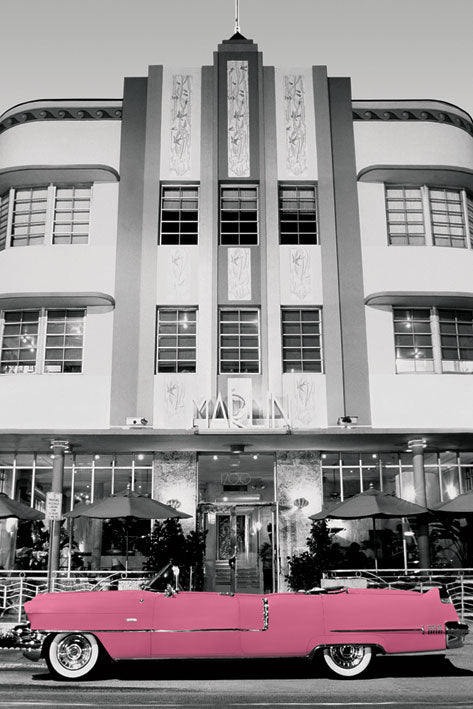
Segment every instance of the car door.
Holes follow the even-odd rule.
[[[323,615],[320,597],[310,595],[289,593],[263,595],[252,594],[240,595],[239,599],[240,611],[240,632],[241,652],[244,657],[261,657],[304,656],[311,650],[323,630]]]
[[[94,606],[89,610],[80,627],[104,631],[95,633],[113,659],[149,659],[150,647],[150,638],[153,619],[153,612],[155,601],[155,594],[147,591],[135,590],[94,593]]]
[[[238,598],[234,596],[215,593],[197,592],[182,592],[168,597],[163,594],[156,594],[153,621],[153,631],[151,635],[151,657],[157,658],[200,657],[234,657],[240,655]]]

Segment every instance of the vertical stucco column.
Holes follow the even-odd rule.
[[[63,494],[64,466],[64,456],[69,447],[68,441],[62,440],[51,440],[51,447],[54,456],[53,463],[51,492]],[[60,551],[59,547],[60,543],[60,532],[62,521],[50,521],[50,536],[49,547],[48,568],[49,590],[52,590],[53,573],[59,569]]]
[[[179,501],[179,511],[192,515],[190,519],[181,520],[182,528],[185,535],[196,528],[197,478],[197,455],[193,452],[163,452],[156,454],[154,464],[153,487],[153,498],[166,504],[171,500]]]
[[[427,503],[426,485],[424,465],[424,450],[425,444],[423,439],[416,439],[409,442],[409,447],[412,452],[412,458],[415,498],[416,503],[425,507]],[[418,526],[418,543],[420,563],[420,568],[428,568],[430,564],[429,534],[427,522],[421,522]]]
[[[350,80],[346,78],[327,78],[326,67],[313,67],[318,174],[318,196],[323,272],[324,364],[327,388],[328,425],[335,425],[341,415],[358,416],[360,424],[371,426],[371,412],[361,242],[357,185],[357,177]]]
[[[288,560],[294,554],[307,550],[306,542],[312,523],[308,516],[321,510],[322,504],[322,481],[320,453],[315,451],[290,451],[276,453],[276,476],[278,512],[278,527],[279,591],[289,590],[284,576],[288,571]]]

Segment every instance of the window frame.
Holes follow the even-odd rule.
[[[420,185],[406,184],[396,184],[384,183],[385,210],[387,241],[388,246],[433,246],[439,248],[463,248],[469,250],[473,250],[473,196],[466,188],[427,184]],[[409,237],[415,239],[416,235],[405,232],[406,243],[393,243],[390,228],[393,224],[389,219],[388,199],[397,199],[388,195],[389,190],[403,190],[404,195],[406,190],[420,190],[424,243],[409,243]],[[463,239],[463,245],[457,245],[441,243],[435,243],[435,238],[443,238],[435,233],[435,225],[434,214],[442,214],[442,210],[432,210],[432,199],[431,192],[453,192],[458,193],[461,208],[459,213],[462,217],[463,237],[453,236],[454,239]],[[448,222],[444,222],[450,231],[457,226]],[[410,201],[405,196],[402,201]],[[444,238],[452,239],[451,235]],[[405,220],[399,223],[409,223]],[[404,214],[410,213],[404,210]],[[450,213],[447,208],[446,214]],[[412,210],[418,212],[421,210]]]
[[[90,182],[65,183],[64,182],[30,185],[26,185],[19,187],[11,187],[0,196],[0,209],[3,213],[3,198],[8,202],[7,213],[7,222],[4,237],[0,237],[0,252],[13,248],[35,245],[39,246],[84,245],[90,245],[91,230],[90,226],[94,195],[94,184]],[[89,189],[88,203],[89,207],[88,212],[87,231],[86,240],[79,243],[72,241],[66,244],[55,241],[55,237],[66,236],[55,233],[55,227],[62,222],[56,222],[57,204],[57,189]],[[17,193],[29,190],[46,190],[44,232],[42,241],[37,243],[15,244],[14,228],[15,224],[15,207],[17,200]],[[70,211],[73,215],[75,211],[73,207]],[[74,227],[74,220],[69,223]],[[30,215],[32,211],[23,213]],[[71,239],[74,236],[71,229]],[[22,239],[18,235],[16,239]],[[72,202],[74,206],[74,196]]]
[[[294,182],[282,181],[278,183],[278,215],[279,237],[279,245],[288,246],[305,246],[320,245],[319,230],[318,188],[318,182],[308,182],[300,181]],[[305,189],[312,189],[314,200],[314,231],[310,233],[315,235],[315,240],[305,242],[301,241],[301,233],[298,228],[294,233],[295,241],[291,242],[287,241],[283,241],[282,224],[282,214],[283,216],[282,204],[284,200],[282,193],[284,189],[290,189],[298,191]],[[295,212],[298,215],[296,220],[297,228],[300,223],[299,214],[304,213],[302,209]],[[302,201],[310,201],[306,198],[295,197],[293,200]]]
[[[473,374],[473,359],[447,359],[443,357],[443,349],[463,349],[458,338],[467,337],[473,339],[473,309],[461,308],[451,308],[438,306],[409,308],[392,306],[395,369],[396,374],[428,374],[432,375],[445,374]],[[403,371],[398,370],[398,361],[409,362],[415,362],[414,358],[396,358],[396,333],[396,327],[395,310],[404,311],[418,311],[423,310],[429,312],[429,319],[432,356],[432,369],[407,368]],[[471,314],[471,334],[459,333],[457,316],[449,323],[455,326],[455,334],[442,332],[442,324],[448,323],[448,319],[442,319],[442,313],[448,311],[456,313],[462,312]],[[454,347],[443,347],[442,342],[442,337],[455,337],[458,344]],[[452,363],[451,368],[447,368],[447,363]],[[462,324],[469,324],[466,319]],[[473,349],[465,346],[464,349]]]
[[[297,373],[306,372],[317,374],[324,374],[324,368],[323,333],[322,307],[318,306],[281,306],[281,360],[283,373]],[[303,333],[302,328],[304,322],[309,322],[313,324],[318,323],[318,332],[313,334],[308,335]],[[299,334],[291,334],[284,333],[284,324],[289,322],[299,325]],[[284,337],[298,337],[300,340],[300,347],[285,347],[284,342]],[[317,337],[319,341],[319,345],[315,347],[304,346],[303,341],[304,336],[309,337]],[[306,360],[304,357],[304,350],[313,349],[318,350],[319,358],[312,360]],[[285,351],[289,349],[293,350],[297,349],[301,353],[297,360],[287,360],[285,356]],[[299,312],[299,319],[292,321],[285,321],[284,316],[288,311],[293,312]],[[318,314],[318,320],[304,321],[302,314],[304,311]],[[320,363],[320,369],[312,369],[304,367],[304,362],[313,362]],[[288,369],[288,364],[292,361],[302,365],[297,369]]]
[[[158,305],[156,308],[155,341],[155,375],[172,374],[196,374],[198,370],[198,312],[199,310],[197,306],[186,306]],[[177,352],[181,349],[194,349],[195,355],[194,359],[188,360],[180,360],[177,356],[173,359],[163,360],[164,362],[175,363],[175,369],[160,370],[159,366],[160,362],[159,357],[160,348],[159,341],[159,337],[168,335],[168,333],[159,333],[160,317],[160,312],[165,311],[176,311],[176,319],[172,321],[162,321],[165,322],[172,322],[176,324],[176,333],[175,331],[176,345],[172,348],[163,348],[166,349],[173,349]],[[195,333],[193,334],[195,341],[194,348],[188,347],[179,347],[179,338],[185,336],[178,331],[179,319],[179,313],[190,312],[195,313]],[[187,371],[179,370],[179,363],[184,364],[194,363],[194,369]]]
[[[161,181],[160,186],[159,223],[158,234],[158,246],[198,246],[200,241],[200,182],[175,182]],[[181,243],[181,230],[177,231],[178,243],[174,244],[168,243],[163,243],[163,215],[165,198],[164,193],[166,189],[177,189],[181,192],[182,188],[195,188],[197,193],[196,199],[197,201],[197,207],[196,230],[195,235],[196,241],[192,244],[185,244]],[[177,199],[181,202],[186,199],[180,195]],[[178,222],[180,226],[183,220],[179,218]],[[185,210],[179,209],[179,215]]]
[[[245,375],[245,376],[258,375],[262,374],[262,365],[261,361],[262,357],[261,320],[261,311],[259,307],[237,307],[226,306],[218,308],[218,375],[236,376]],[[256,335],[257,341],[257,348],[240,345],[241,337],[245,335],[241,330],[241,324],[245,322],[241,318],[241,312],[255,313],[257,317],[257,331]],[[238,339],[238,344],[234,347],[228,346],[226,349],[237,350],[239,359],[234,361],[238,366],[238,371],[222,371],[222,362],[226,362],[230,363],[233,360],[223,360],[222,355],[222,350],[226,348],[222,344],[222,338],[233,337]],[[238,312],[238,317],[234,322],[238,324],[238,333],[222,333],[222,316],[223,312]],[[256,360],[243,360],[240,355],[241,351],[247,349],[257,349],[258,356]],[[242,371],[242,365],[245,361],[253,363],[257,362],[257,371]],[[251,338],[255,336],[250,334]]]
[[[46,374],[51,375],[61,374],[78,375],[84,373],[84,362],[86,335],[87,307],[81,307],[70,308],[64,307],[37,307],[35,308],[29,308],[5,310],[5,309],[0,310],[0,376],[11,375],[42,375]],[[81,350],[80,371],[75,372],[57,371],[46,371],[46,355],[48,331],[49,313],[56,311],[75,312],[79,311],[83,313],[82,318],[82,343],[80,347],[73,347]],[[3,360],[5,329],[5,313],[38,313],[38,327],[36,335],[36,357],[34,363],[35,371],[12,371],[2,372]],[[67,360],[64,357],[62,361],[62,367]],[[49,333],[49,336],[54,335],[54,333]],[[64,350],[65,346],[59,349]]]
[[[258,182],[253,181],[248,183],[236,182],[220,182],[219,187],[218,216],[218,242],[220,246],[231,247],[251,247],[260,245],[260,186]],[[254,189],[256,193],[255,200],[248,199],[247,201],[256,201],[256,241],[253,243],[242,243],[241,238],[241,233],[238,229],[238,240],[231,243],[229,242],[225,243],[222,239],[223,236],[222,227],[223,222],[222,217],[222,211],[233,211],[231,210],[222,210],[223,198],[223,190],[234,189],[240,191],[246,189]],[[236,222],[240,224],[242,220],[239,218]],[[242,202],[241,197],[239,196],[237,201]],[[245,210],[237,209],[239,213]],[[224,235],[229,236],[229,234]]]

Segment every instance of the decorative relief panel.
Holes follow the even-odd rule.
[[[288,172],[295,177],[307,174],[307,142],[306,137],[307,131],[305,111],[305,100],[304,79],[301,74],[284,75],[285,120],[286,126],[286,164]]]
[[[171,151],[170,158],[170,170],[180,177],[186,176],[190,173],[191,165],[191,141],[192,119],[192,77],[188,74],[174,74],[172,78],[171,111],[170,127],[171,135],[170,147]]]
[[[317,179],[313,85],[312,76],[310,69],[276,69],[276,108],[277,130],[278,164],[278,179]]]
[[[181,452],[160,452],[155,454],[153,481],[153,498],[165,504],[171,500],[176,501],[179,505],[178,509],[182,512],[192,515],[192,518],[180,520],[185,535],[195,528],[195,518],[197,478],[197,458],[196,453],[179,451]]]
[[[310,451],[289,451],[276,453],[277,477],[277,497],[279,505],[278,525],[279,529],[279,555],[282,567],[280,576],[283,586],[280,590],[284,590],[284,575],[288,570],[288,557],[306,550],[306,540],[309,535],[311,524],[310,515],[320,511],[322,504],[322,482],[320,453]],[[299,506],[295,505],[295,500],[306,503]]]
[[[198,250],[194,247],[160,246],[158,250],[157,263],[158,274],[157,301],[161,304],[187,304],[198,301]]]
[[[320,246],[307,245],[301,246],[291,246],[281,245],[279,249],[280,253],[280,278],[281,300],[282,305],[293,304],[321,304],[323,300],[321,261],[321,251]]]
[[[253,409],[252,388],[252,382],[251,378],[233,378],[229,377],[227,384],[227,396],[229,417],[232,422],[232,427],[245,428],[252,424]]]
[[[287,373],[283,375],[283,389],[284,395],[288,401],[291,423],[294,428],[320,428],[326,426],[326,408],[324,375],[316,373],[306,372],[300,372],[296,373]]]
[[[227,253],[228,263],[228,300],[235,301],[247,301],[251,300],[251,249],[239,247],[237,248],[229,248]]]
[[[180,69],[164,68],[163,75],[162,116],[161,139],[161,164],[160,175],[161,179],[175,180],[184,179],[199,179],[200,171],[200,126],[201,82],[200,71],[196,69]]]
[[[249,128],[249,96],[248,61],[227,61],[227,127],[228,135],[227,139],[228,151],[228,177],[250,177]]]
[[[310,296],[312,288],[312,280],[311,263],[309,251],[302,246],[291,248],[290,255],[290,281],[289,286],[291,295],[298,300],[304,301]]]
[[[197,375],[187,373],[183,374],[158,374],[155,378],[155,404],[154,409],[157,428],[176,429],[191,429],[193,422],[193,405],[194,398],[198,398],[196,394],[197,388]]]

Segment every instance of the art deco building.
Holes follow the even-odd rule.
[[[327,504],[373,487],[431,506],[471,488],[473,466],[473,126],[470,116],[455,106],[436,100],[353,100],[348,78],[328,78],[325,66],[299,68],[266,66],[256,44],[238,33],[218,46],[211,65],[194,68],[151,66],[147,77],[125,79],[123,100],[41,100],[15,106],[0,117],[0,461],[3,491],[36,507],[43,508],[48,490],[61,488],[64,508],[130,487],[192,514],[184,529],[200,524],[207,532],[206,588],[219,590],[228,587],[228,560],[236,540],[238,590],[263,590],[262,547],[271,548],[264,586],[283,589],[288,555],[304,547],[312,515]],[[92,567],[111,566],[99,524],[74,532]],[[385,565],[399,564],[399,520],[385,523],[379,554]],[[344,523],[335,539],[343,547],[356,540],[369,552],[371,523]],[[11,566],[15,526],[2,521],[0,565]],[[419,531],[422,564],[430,563],[425,532]]]

